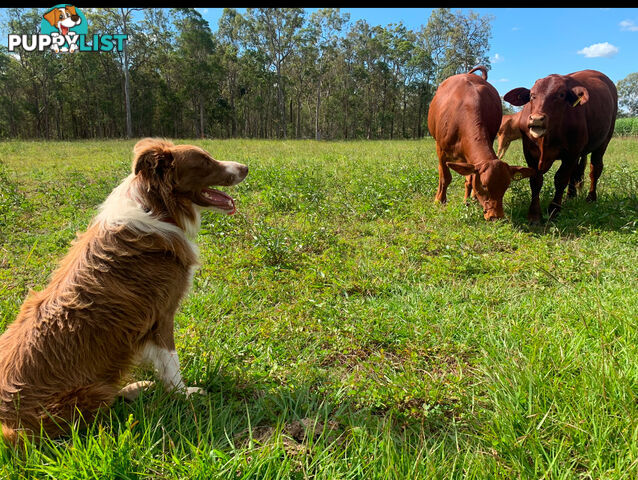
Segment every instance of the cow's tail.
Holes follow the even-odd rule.
[[[486,67],[482,66],[477,66],[468,72],[468,74],[471,74],[477,71],[480,71],[483,79],[486,80],[487,80],[487,71]]]

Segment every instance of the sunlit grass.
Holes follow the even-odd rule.
[[[207,388],[207,397],[187,399],[152,390],[130,405],[120,401],[88,430],[27,447],[17,454],[0,447],[0,478],[480,478],[635,478],[638,474],[638,225],[638,140],[614,138],[608,148],[596,204],[585,202],[586,191],[566,202],[557,220],[530,227],[526,219],[530,195],[527,181],[515,183],[505,196],[506,221],[487,223],[477,205],[464,205],[462,177],[454,175],[446,207],[433,203],[438,177],[433,141],[325,142],[304,141],[192,140],[221,160],[236,160],[250,166],[248,179],[228,191],[237,199],[237,215],[204,214],[200,239],[202,265],[176,319],[177,346],[186,383]],[[129,171],[133,141],[78,142],[0,142],[1,204],[0,330],[13,320],[29,288],[41,289],[77,231],[85,229],[98,205]],[[545,208],[553,195],[553,169],[547,174],[540,201]],[[520,142],[512,144],[505,159],[512,164],[524,165]]]

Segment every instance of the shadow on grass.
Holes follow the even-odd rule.
[[[176,444],[190,445],[209,444],[221,448],[244,448],[252,439],[262,443],[267,442],[269,434],[280,432],[299,444],[319,440],[314,430],[321,429],[328,440],[339,438],[339,444],[346,443],[354,430],[363,429],[373,436],[383,431],[393,436],[403,436],[407,431],[419,436],[425,433],[433,436],[448,429],[451,417],[459,414],[458,403],[454,405],[454,413],[444,405],[437,405],[426,418],[393,408],[384,409],[358,406],[356,398],[332,389],[320,381],[291,385],[275,383],[269,380],[245,376],[219,367],[204,378],[202,384],[208,395],[192,395],[187,398],[181,395],[167,394],[158,385],[144,393],[134,402],[117,401],[111,412],[113,425],[125,425],[130,415],[160,437],[165,434]]]
[[[42,463],[67,467],[77,463],[78,469],[83,462],[96,462],[96,458],[108,458],[108,468],[121,472],[159,471],[167,467],[165,462],[180,459],[184,462],[177,469],[185,467],[192,458],[199,458],[204,462],[213,462],[217,456],[226,463],[249,462],[260,452],[268,452],[269,458],[290,459],[300,465],[308,458],[333,459],[337,464],[350,455],[381,455],[380,445],[417,459],[424,449],[445,447],[454,450],[459,437],[470,428],[466,421],[452,420],[444,410],[424,418],[415,418],[396,410],[382,411],[377,409],[357,407],[353,398],[322,392],[320,384],[283,385],[241,375],[218,366],[204,376],[201,386],[207,389],[207,394],[186,396],[167,392],[157,385],[144,392],[133,403],[120,399],[109,409],[101,413],[88,429],[73,432],[68,436],[35,444],[27,449],[27,460],[0,452],[0,457],[19,466],[38,469]],[[472,415],[468,406],[462,417],[469,419]],[[320,463],[309,468],[320,468]]]
[[[518,191],[511,200],[510,213],[511,222],[518,230],[541,235],[550,233],[568,237],[584,235],[593,230],[610,231],[629,234],[638,231],[638,194],[600,194],[595,202],[586,201],[586,192],[582,192],[575,198],[564,197],[561,212],[553,219],[548,218],[547,209],[553,197],[553,191],[541,196],[541,208],[543,212],[543,221],[539,224],[530,224],[527,219],[527,215],[530,199],[529,188],[526,195]]]

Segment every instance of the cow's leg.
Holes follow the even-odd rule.
[[[587,161],[587,154],[580,155],[580,159],[571,176],[568,187],[568,198],[576,197],[577,193],[581,191],[583,184],[584,172]]]
[[[470,175],[465,177],[465,195],[464,199],[467,205],[469,202],[469,200],[472,195],[472,175]]]
[[[537,169],[538,159],[533,156],[528,148],[525,145],[523,150],[526,162],[529,167],[537,170],[537,173],[533,176],[529,178],[531,193],[531,201],[528,213],[528,222],[534,224],[539,223],[542,219],[540,204],[540,193],[543,183],[543,174]]]
[[[542,219],[540,204],[540,193],[543,183],[543,174],[538,171],[536,175],[529,178],[530,185],[531,191],[531,201],[530,206],[528,212],[528,221],[531,223],[539,223]]]
[[[555,216],[561,211],[562,200],[566,186],[567,186],[578,161],[578,157],[574,157],[570,158],[564,158],[554,177],[555,194],[553,199],[548,208],[548,213],[550,218]]]
[[[592,202],[597,200],[597,191],[596,193],[597,182],[603,170],[603,156],[606,150],[607,144],[606,144],[597,150],[593,151],[591,155],[590,176],[590,189],[587,197],[586,198],[587,201]]]
[[[499,159],[502,159],[506,152],[508,148],[510,143],[510,139],[502,138],[502,143],[500,142],[498,146],[498,151],[497,155]]]
[[[449,167],[445,164],[449,160],[444,152],[437,142],[436,147],[437,154],[439,158],[439,184],[437,193],[435,199],[435,201],[442,203],[446,203],[447,199],[446,194],[448,186],[452,180],[452,176]]]

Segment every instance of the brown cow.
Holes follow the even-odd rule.
[[[498,146],[497,156],[502,159],[508,148],[510,143],[513,141],[521,138],[522,133],[518,125],[519,124],[520,112],[518,112],[513,114],[503,115],[500,127],[497,134]]]
[[[525,167],[511,166],[497,158],[493,145],[501,121],[502,111],[501,100],[495,88],[487,82],[487,69],[480,65],[466,74],[460,74],[449,77],[440,84],[430,105],[428,116],[428,129],[436,141],[436,148],[439,159],[439,184],[436,201],[446,203],[446,192],[451,179],[450,168],[465,176],[465,200],[469,198],[474,188],[474,195],[483,207],[485,219],[490,220],[504,217],[503,197],[512,180],[519,180],[536,174],[535,170]],[[471,73],[476,71],[482,72],[482,78]]]
[[[513,89],[504,96],[504,100],[516,106],[524,105],[519,122],[519,127],[524,134],[522,138],[525,158],[528,165],[537,169],[538,174],[530,178],[532,197],[528,215],[529,221],[536,222],[542,218],[540,206],[539,195],[543,182],[543,175],[558,158],[563,161],[554,178],[555,195],[547,210],[551,218],[560,211],[565,187],[569,184],[568,196],[574,196],[583,176],[587,154],[591,152],[590,190],[586,200],[596,201],[596,184],[603,168],[603,155],[613,134],[617,109],[617,91],[613,82],[602,73],[594,70],[584,70],[566,75],[553,74],[536,81],[531,90],[524,88]]]

